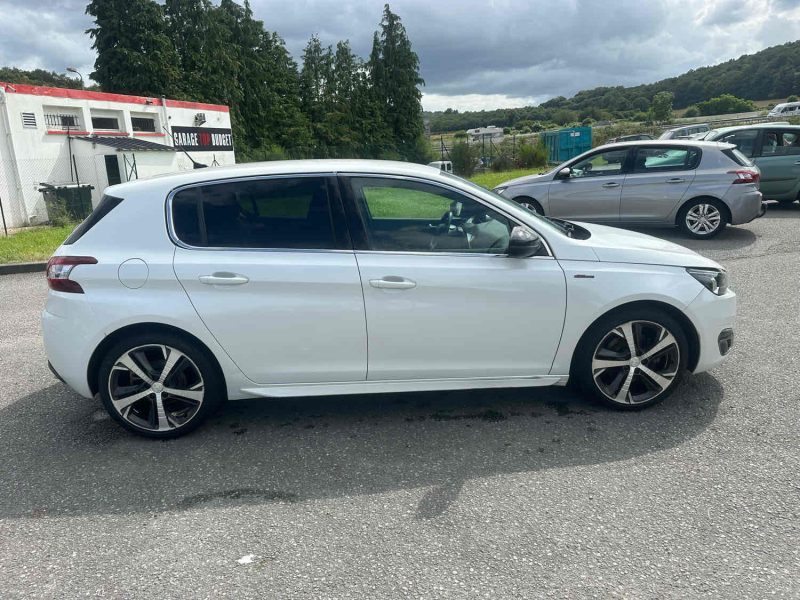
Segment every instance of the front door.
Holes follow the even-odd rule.
[[[516,223],[475,199],[445,186],[419,180],[365,176],[343,178],[353,225],[360,248],[356,252],[363,287],[369,343],[368,381],[527,376],[548,374],[558,345],[565,316],[566,292],[564,273],[556,261],[548,255],[519,259],[506,257],[510,231]]]
[[[366,377],[367,357],[366,327],[361,282],[353,251],[346,230],[335,178],[290,176],[246,179],[230,182],[211,182],[181,190],[171,199],[172,233],[180,243],[173,260],[176,274],[206,327],[248,378],[260,384],[275,384],[364,381]]]
[[[570,165],[571,173],[568,178],[555,178],[549,188],[547,215],[559,218],[600,222],[617,222],[619,218],[620,201],[622,188],[625,178],[624,169],[629,151],[629,147],[599,151]]]
[[[627,174],[622,191],[620,210],[620,220],[626,222],[665,222],[683,198],[695,176],[695,170],[700,161],[700,151],[695,148],[668,146],[643,146],[635,149],[631,172]]]

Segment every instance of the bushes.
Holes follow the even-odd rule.
[[[787,97],[786,102],[797,102],[798,100],[798,96],[796,95],[789,95],[791,96]]]
[[[455,174],[464,177],[469,177],[474,173],[478,159],[477,148],[471,146],[465,142],[459,142],[454,144],[450,152],[450,157]]]
[[[543,166],[547,164],[548,154],[542,138],[538,144],[534,145],[522,142],[517,151],[517,166],[521,168],[528,168],[538,166]]]
[[[684,113],[684,117],[689,118],[700,116],[700,111],[696,105],[691,105],[693,106],[688,107]]]
[[[756,107],[752,101],[739,98],[730,94],[723,94],[704,102],[700,102],[696,105],[701,115],[705,116],[709,115],[737,113],[754,111]]]

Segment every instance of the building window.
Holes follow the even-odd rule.
[[[132,128],[134,132],[156,132],[156,124],[154,118],[146,117],[131,117]]]
[[[64,114],[58,113],[45,113],[44,116],[46,125],[48,129],[58,129],[65,130],[78,128],[78,119],[77,115]]]
[[[93,129],[102,130],[119,131],[119,124],[117,118],[113,117],[100,117],[92,116],[91,120]]]
[[[35,113],[29,112],[21,112],[23,127],[26,128],[36,128],[37,126],[36,118]]]

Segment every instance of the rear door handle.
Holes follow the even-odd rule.
[[[794,161],[794,165],[800,165],[800,161],[796,161],[795,163]]]
[[[603,188],[610,188],[619,187],[620,185],[619,183],[615,182],[609,182],[602,185]]]
[[[245,284],[249,282],[249,278],[243,275],[227,272],[216,272],[211,275],[203,275],[199,277],[199,281],[204,284],[210,285],[231,286]]]
[[[416,282],[412,280],[396,276],[386,276],[380,279],[373,279],[369,281],[371,287],[382,289],[410,289],[416,287]]]
[[[673,178],[667,179],[667,183],[681,183],[685,181],[685,179],[680,177],[675,177]]]

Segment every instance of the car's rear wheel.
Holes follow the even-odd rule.
[[[532,198],[522,196],[514,198],[514,201],[525,208],[540,215],[544,215],[543,209],[540,203],[536,200]]]
[[[110,349],[100,366],[98,387],[104,406],[111,416],[126,429],[143,436],[157,438],[171,438],[183,435],[198,427],[206,417],[214,411],[225,398],[225,387],[219,369],[204,349],[200,349],[178,336],[167,334],[140,334],[120,342]]]
[[[689,236],[697,238],[710,238],[721,232],[727,224],[727,212],[719,201],[708,198],[700,198],[691,201],[684,205],[679,212],[677,222],[679,227]]]
[[[678,385],[686,368],[688,352],[687,339],[679,323],[669,315],[657,309],[643,308],[611,314],[594,324],[583,338],[577,352],[573,374],[584,391],[607,405],[623,410],[640,409],[661,401],[670,395]]]

